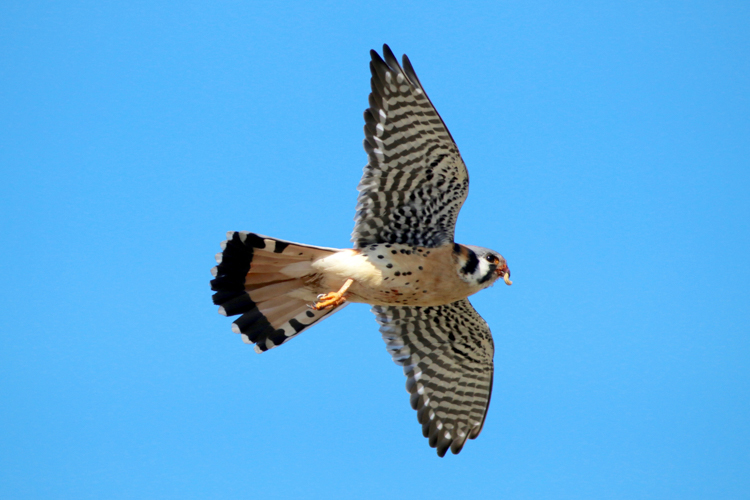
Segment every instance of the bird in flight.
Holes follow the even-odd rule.
[[[510,272],[504,258],[494,250],[453,242],[457,215],[468,194],[468,172],[452,136],[426,94],[406,54],[401,65],[386,44],[382,56],[371,50],[371,90],[368,108],[365,112],[364,147],[369,159],[360,182],[351,249],[338,249],[300,244],[248,232],[228,232],[212,272],[213,301],[223,316],[238,316],[231,328],[259,353],[280,345],[352,302],[371,304],[389,353],[404,370],[411,406],[415,409],[425,437],[441,458],[449,449],[457,455],[467,440],[477,438],[484,424],[492,391],[494,346],[489,327],[466,298],[500,280],[510,285]]]

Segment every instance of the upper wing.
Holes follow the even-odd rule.
[[[364,147],[370,158],[360,183],[355,227],[351,237],[355,245],[360,248],[374,243],[398,243],[429,247],[436,247],[453,241],[456,218],[468,192],[468,173],[450,133],[424,91],[408,58],[403,55],[403,69],[388,46],[383,46],[384,61],[376,51],[371,51],[371,93],[369,99],[370,108],[365,111],[365,136]]]
[[[381,327],[380,331],[395,362],[403,367],[407,379],[406,388],[411,394],[410,400],[423,427],[423,435],[429,438],[429,446],[437,448],[438,455],[443,457],[449,447],[454,454],[460,452],[467,438],[475,439],[481,431],[489,405],[492,387],[494,345],[488,325],[475,310],[466,298],[447,305],[431,307],[374,306],[373,310]]]

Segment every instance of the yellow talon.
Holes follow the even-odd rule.
[[[338,292],[332,292],[323,295],[319,295],[316,303],[311,306],[312,309],[317,310],[322,310],[340,306],[347,300],[344,295],[353,282],[353,279],[348,279]]]

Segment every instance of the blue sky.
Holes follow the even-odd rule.
[[[471,2],[276,2],[25,2],[0,5],[0,265],[3,275],[0,364],[0,493],[3,498],[285,498],[741,499],[750,492],[750,260],[750,62],[749,8],[746,2]],[[362,116],[369,90],[368,51],[385,43],[410,57],[422,82],[455,138],[471,173],[470,195],[458,221],[457,241],[498,249],[508,260],[515,285],[493,287],[471,299],[494,333],[496,370],[492,403],[483,433],[459,454],[441,459],[428,447],[408,401],[402,371],[390,359],[368,307],[355,304],[278,349],[258,356],[235,335],[210,301],[209,272],[226,230],[248,230],[316,245],[348,247],[358,183],[364,163]]]

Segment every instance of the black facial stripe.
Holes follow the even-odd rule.
[[[496,266],[494,265],[490,265],[489,271],[479,280],[479,284],[481,284],[487,282],[492,276],[495,272],[496,270]]]
[[[473,274],[475,271],[479,263],[479,260],[475,252],[467,248],[467,262],[461,270],[462,273],[467,274]]]

